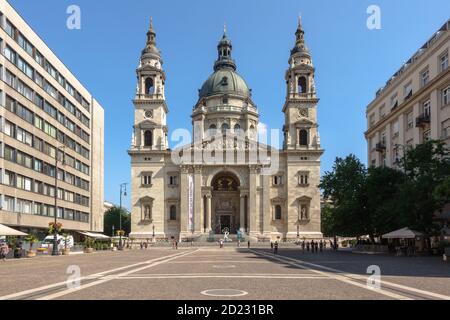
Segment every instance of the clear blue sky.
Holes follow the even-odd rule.
[[[365,107],[373,99],[375,92],[450,16],[450,0],[344,0],[340,1],[324,0],[297,1],[291,0],[146,0],[70,0],[11,0],[10,2],[33,28],[105,108],[105,199],[119,203],[119,183],[130,181],[130,162],[126,151],[130,144],[133,121],[133,106],[131,100],[135,91],[136,81],[135,70],[146,39],[149,17],[153,16],[158,46],[161,50],[167,75],[166,90],[167,101],[170,111],[168,118],[169,129],[191,128],[190,113],[197,99],[197,90],[211,73],[216,54],[216,48],[225,21],[234,47],[233,55],[239,71],[253,90],[253,99],[258,106],[261,116],[260,120],[271,128],[281,128],[283,123],[282,108],[285,96],[284,74],[290,50],[293,46],[298,13],[302,13],[307,43],[312,53],[317,72],[316,85],[320,99],[319,118],[322,145],[327,150],[323,158],[322,172],[330,169],[335,157],[354,153],[366,163],[366,145],[363,133],[366,128]],[[381,7],[382,29],[370,31],[366,26],[367,8],[371,3]],[[82,15],[81,31],[66,29],[67,7],[73,4],[80,6]],[[129,196],[123,204],[129,207]]]

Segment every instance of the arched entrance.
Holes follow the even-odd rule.
[[[240,198],[239,185],[240,187],[239,179],[233,173],[227,172],[218,173],[213,179],[212,182],[211,220],[212,231],[213,231],[217,234],[222,234],[224,229],[227,228],[231,234],[236,234],[240,227]]]

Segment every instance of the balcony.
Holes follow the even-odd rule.
[[[416,118],[416,127],[422,127],[426,125],[426,124],[430,124],[430,114],[426,113],[422,113],[419,117]]]
[[[376,144],[376,146],[375,150],[378,152],[385,152],[386,150],[386,146],[384,142],[380,142]]]

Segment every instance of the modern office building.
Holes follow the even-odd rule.
[[[450,145],[450,73],[449,62],[450,40],[450,19],[389,79],[384,87],[378,90],[375,98],[368,106],[366,111],[368,128],[365,136],[367,140],[369,165],[376,166],[385,165],[391,167],[397,166],[407,146],[414,146],[429,140],[441,140]]]
[[[212,73],[200,88],[198,100],[192,109],[193,137],[182,146],[173,150],[169,150],[167,116],[169,108],[166,102],[165,87],[166,75],[162,68],[162,58],[155,41],[156,35],[152,25],[147,34],[147,43],[142,53],[137,72],[138,85],[134,103],[135,122],[131,148],[127,151],[131,157],[132,195],[131,236],[136,238],[171,239],[209,241],[228,233],[235,237],[242,236],[253,241],[284,239],[291,241],[302,238],[316,239],[321,237],[320,191],[318,187],[320,179],[320,158],[324,151],[321,147],[318,129],[317,112],[318,99],[314,79],[315,69],[310,52],[305,43],[303,26],[298,22],[295,45],[291,51],[285,76],[286,98],[281,104],[280,114],[284,119],[284,125],[277,140],[284,134],[284,143],[282,147],[270,146],[257,139],[259,123],[259,110],[252,98],[252,92],[245,80],[237,71],[237,66],[232,57],[233,46],[225,31],[217,46],[218,53]]]
[[[64,230],[81,231],[103,231],[103,207],[104,112],[101,106],[26,22],[6,1],[0,0],[0,199],[0,223],[31,232],[45,232],[56,215]]]

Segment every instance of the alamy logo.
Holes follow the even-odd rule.
[[[67,18],[66,25],[69,30],[80,30],[81,28],[81,10],[79,6],[75,5],[71,5],[67,7],[66,13],[70,16]]]
[[[375,265],[372,265],[367,268],[367,274],[371,274],[370,275],[367,280],[367,287],[370,289],[374,289],[379,290],[381,287],[381,270],[379,266]]]
[[[71,265],[67,267],[66,273],[68,276],[66,283],[68,289],[75,289],[80,287],[80,282],[81,270],[79,266],[77,265]]]
[[[381,28],[381,8],[377,5],[370,5],[367,9],[367,14],[369,14],[369,16],[366,23],[368,29],[371,30],[380,30]]]

